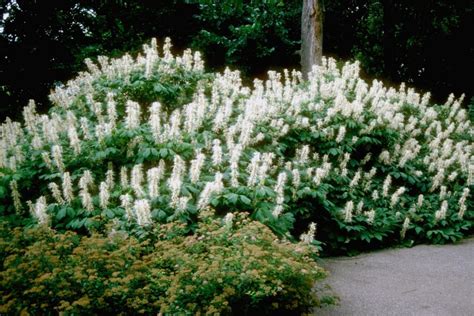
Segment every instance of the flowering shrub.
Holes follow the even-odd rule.
[[[72,232],[58,233],[44,226],[24,231],[18,228],[10,231],[1,226],[2,237],[0,243],[2,270],[0,274],[0,313],[5,314],[51,314],[55,313],[78,314],[114,314],[217,315],[233,314],[238,315],[272,315],[276,312],[296,314],[308,311],[320,302],[312,290],[315,282],[324,276],[324,272],[314,262],[311,246],[305,244],[281,243],[267,227],[256,221],[249,220],[245,213],[237,214],[233,219],[227,218],[224,224],[206,212],[202,212],[195,235],[187,235],[185,225],[174,223],[159,226],[149,235],[149,239],[142,242],[119,231],[114,231],[108,236],[96,233],[89,237],[82,237]]]
[[[333,59],[325,59],[321,67],[315,67],[305,83],[299,72],[269,73],[266,83],[255,79],[253,88],[243,86],[238,72],[228,70],[219,74],[205,74],[199,54],[186,51],[179,58],[171,55],[169,39],[159,54],[155,41],[144,47],[144,54],[134,59],[127,55],[120,59],[100,58],[100,66],[88,62],[89,70],[50,94],[54,105],[48,115],[37,115],[33,102],[24,109],[24,123],[7,121],[1,126],[0,153],[2,210],[4,214],[17,213],[22,218],[33,215],[31,220],[59,229],[88,230],[100,228],[109,219],[117,220],[121,228],[142,237],[157,224],[178,220],[185,222],[194,231],[200,211],[211,205],[220,216],[245,210],[281,237],[299,236],[314,221],[318,226],[316,239],[325,243],[327,251],[347,251],[355,247],[405,241],[426,241],[438,243],[457,240],[472,230],[474,204],[470,194],[474,179],[473,130],[466,111],[452,95],[444,105],[429,105],[429,94],[422,96],[402,85],[399,90],[388,89],[375,80],[370,86],[360,79],[358,64],[347,63],[340,70]]]

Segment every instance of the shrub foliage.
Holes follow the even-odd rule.
[[[181,57],[170,53],[171,44],[168,39],[159,53],[156,41],[144,46],[144,52],[135,59],[127,55],[119,59],[99,58],[99,65],[88,62],[89,70],[50,94],[54,105],[48,115],[37,114],[33,102],[24,109],[24,123],[8,121],[1,126],[0,184],[1,212],[27,224],[38,222],[60,230],[69,229],[84,232],[99,228],[108,220],[116,220],[120,228],[141,237],[158,224],[177,220],[185,222],[190,231],[195,231],[200,211],[211,205],[220,216],[245,210],[281,237],[294,238],[304,231],[309,223],[316,222],[319,228],[316,239],[323,242],[327,251],[347,251],[355,247],[398,242],[444,242],[458,240],[472,229],[473,201],[469,194],[474,178],[472,122],[453,96],[443,105],[429,105],[429,94],[422,96],[402,85],[399,90],[385,88],[380,82],[366,83],[359,77],[358,63],[337,67],[333,59],[325,59],[322,66],[315,68],[305,83],[298,72],[268,73],[268,81],[255,80],[253,88],[242,86],[239,72],[227,70],[223,73],[206,73],[199,55],[186,50]]]

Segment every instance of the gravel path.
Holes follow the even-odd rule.
[[[340,298],[340,305],[335,307],[328,307],[315,310],[315,315],[414,315],[419,316],[430,315],[459,315],[474,316],[474,238],[472,237],[457,244],[440,246],[432,245],[422,245],[409,248],[384,250],[352,257],[327,258],[320,264],[332,273],[326,280]]]

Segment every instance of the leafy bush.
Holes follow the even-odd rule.
[[[309,312],[319,301],[312,289],[315,282],[324,276],[323,270],[317,266],[312,258],[314,254],[312,247],[305,244],[282,243],[266,226],[250,219],[243,213],[238,213],[233,220],[229,218],[223,223],[215,218],[211,212],[203,211],[195,235],[188,235],[186,227],[178,223],[162,225],[153,230],[145,241],[140,241],[124,232],[113,230],[107,235],[96,233],[89,237],[82,237],[72,232],[59,233],[44,226],[25,230],[21,228],[8,229],[3,221],[0,245],[2,259],[0,312],[11,314],[26,312],[33,314],[54,314],[63,312],[69,314],[146,314],[193,315],[198,314],[273,315],[276,311],[280,313],[294,313]]]
[[[467,113],[453,96],[443,105],[429,105],[429,94],[422,96],[402,85],[399,90],[385,88],[376,80],[370,86],[360,79],[358,64],[346,64],[340,70],[333,59],[326,59],[321,67],[316,67],[305,83],[298,72],[270,73],[268,82],[256,80],[253,88],[243,86],[238,72],[226,71],[221,74],[206,74],[198,54],[187,51],[180,57],[172,56],[168,40],[160,56],[153,41],[136,60],[127,55],[120,59],[100,59],[100,67],[89,63],[90,70],[54,92],[50,97],[55,104],[49,115],[37,115],[33,103],[24,110],[25,124],[10,121],[2,125],[0,165],[3,176],[0,180],[1,207],[4,214],[25,214],[27,208],[34,215],[30,222],[47,223],[56,229],[71,229],[84,232],[102,227],[108,219],[117,219],[120,228],[139,236],[145,236],[154,224],[178,220],[186,223],[191,232],[195,230],[199,212],[210,205],[216,210],[218,216],[245,211],[272,229],[279,237],[297,238],[312,221],[318,224],[317,238],[328,252],[346,252],[355,249],[395,243],[433,242],[440,243],[458,240],[473,230],[473,201],[469,194],[474,181],[473,146],[473,129]]]

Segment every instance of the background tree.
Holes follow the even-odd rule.
[[[87,57],[95,57],[100,54],[115,56],[127,51],[135,51],[151,37],[159,37],[172,36],[175,45],[184,47],[189,43],[195,29],[193,16],[196,11],[196,6],[187,4],[180,0],[163,0],[158,2],[151,0],[102,0],[96,1],[88,0],[39,1],[21,0],[0,0],[2,9],[0,19],[0,103],[0,119],[9,116],[17,118],[21,115],[21,109],[32,97],[36,100],[40,110],[44,111],[50,106],[47,96],[55,84],[68,80],[83,68],[83,59]]]
[[[21,113],[20,107],[26,105],[28,98],[36,98],[41,105],[45,103],[47,93],[55,81],[67,79],[68,74],[75,63],[75,56],[87,41],[87,27],[84,23],[88,16],[88,12],[77,6],[74,1],[19,1],[3,1],[3,18],[1,22],[1,47],[0,82],[1,89],[0,94],[1,110],[3,115]]]
[[[188,3],[197,4],[200,8],[195,17],[199,22],[200,29],[192,42],[192,47],[204,52],[208,65],[215,69],[221,69],[225,66],[231,66],[237,68],[249,77],[265,75],[268,69],[281,69],[285,67],[298,67],[299,60],[297,52],[300,42],[300,29],[301,5],[300,0],[285,1],[281,0],[223,0],[219,1],[213,0],[187,0]]]
[[[370,0],[368,1],[357,1],[358,9],[351,18],[353,21],[360,20],[354,24],[357,30],[352,51],[355,56],[362,61],[363,67],[370,76],[379,76],[393,82],[405,81],[422,89],[433,91],[436,102],[443,102],[449,93],[453,92],[458,95],[465,92],[469,100],[473,95],[473,86],[469,79],[474,69],[474,43],[469,39],[474,28],[474,2],[468,0],[446,1],[442,0],[432,1],[392,1]],[[345,27],[350,24],[344,23]]]
[[[300,68],[300,59],[297,53],[300,47],[302,4],[301,0],[121,0],[68,0],[58,1],[0,0],[0,121],[7,116],[20,118],[22,108],[30,98],[35,98],[44,112],[49,106],[48,93],[57,83],[66,81],[83,68],[83,59],[101,54],[116,56],[126,51],[137,51],[149,38],[171,36],[177,48],[191,47],[203,52],[208,66],[216,70],[229,66],[241,70],[246,78],[265,77],[267,69]],[[402,80],[415,87],[432,91],[436,102],[443,102],[449,93],[467,93],[467,101],[474,95],[470,77],[474,70],[474,47],[470,32],[474,27],[474,4],[473,0],[393,1],[371,0],[326,0],[324,4],[324,54],[343,60],[360,59],[366,80],[377,78],[397,86]]]
[[[306,76],[314,64],[320,65],[322,60],[323,52],[323,10],[321,0],[303,0],[301,23],[301,67],[303,75]]]

